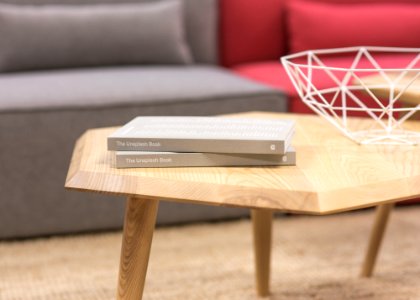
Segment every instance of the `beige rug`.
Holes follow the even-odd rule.
[[[420,207],[398,208],[392,216],[375,277],[371,279],[361,279],[357,278],[373,216],[373,211],[368,211],[324,217],[292,217],[276,219],[275,223],[272,274],[272,299],[368,299],[393,300],[420,299]],[[158,229],[155,234],[144,298],[160,300],[171,299],[219,299],[240,300],[255,299],[250,224],[249,220]],[[95,300],[114,299],[116,284],[121,236],[120,232],[17,242],[0,243],[0,300],[28,299],[57,300]]]

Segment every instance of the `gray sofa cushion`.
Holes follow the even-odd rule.
[[[193,65],[186,67],[164,67],[154,66],[81,69],[19,73],[0,74],[0,111],[17,111],[44,110],[70,108],[103,107],[127,105],[160,105],[169,103],[188,102],[199,102],[205,100],[215,100],[229,98],[252,97],[256,98],[269,95],[280,95],[280,92],[238,76],[228,71],[218,67]]]
[[[193,77],[201,71],[221,75],[218,82],[208,82],[207,90],[211,87],[218,88],[217,97],[206,97],[198,88],[194,88],[196,95],[190,94],[188,100],[159,101],[119,102],[120,95],[128,95],[125,86],[118,90],[117,84],[108,99],[108,105],[65,108],[61,107],[52,108],[44,105],[43,109],[30,111],[29,108],[11,111],[0,111],[0,142],[2,146],[0,158],[0,192],[0,238],[23,237],[71,232],[117,228],[121,228],[124,206],[123,199],[100,194],[84,193],[64,190],[64,183],[75,140],[88,128],[121,125],[138,115],[210,115],[252,110],[273,111],[286,111],[286,100],[282,93],[240,80],[233,84],[234,79],[223,75],[224,71],[204,70],[191,70],[189,74]],[[190,221],[217,219],[248,214],[247,210],[243,210],[161,202],[158,215],[158,224],[166,224]],[[154,87],[156,93],[160,93],[159,76],[149,80],[150,88]],[[227,85],[219,84],[224,80],[230,80],[235,88],[231,90]],[[78,91],[80,97],[77,101],[82,104],[81,91]],[[203,80],[196,80],[203,87]],[[69,99],[70,95],[62,95]],[[40,86],[41,91],[46,86]]]
[[[195,62],[209,64],[216,64],[218,61],[218,46],[217,42],[218,22],[218,0],[183,0],[185,3],[185,20],[187,39],[189,45]],[[78,4],[83,5],[97,4],[114,3],[122,4],[123,3],[136,3],[156,1],[162,1],[160,0],[0,0],[0,3],[41,5],[49,4],[66,5]]]
[[[192,62],[191,54],[185,39],[183,11],[183,2],[176,0],[167,0],[162,2],[117,5],[65,6],[50,5],[44,6],[0,5],[0,71],[15,71],[41,69],[117,65],[154,64],[186,64]]]

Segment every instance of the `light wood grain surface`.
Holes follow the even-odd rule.
[[[272,228],[273,214],[271,210],[257,209],[253,209],[251,212],[253,227],[253,242],[255,258],[255,278],[258,297],[267,297],[270,293],[270,274],[272,239]]]
[[[361,273],[361,277],[370,277],[372,276],[379,252],[380,248],[385,232],[389,217],[394,205],[393,203],[389,203],[377,206],[376,211],[376,215],[370,239],[362,267]]]
[[[66,188],[123,195],[138,195],[156,199],[205,203],[213,205],[239,206],[253,208],[262,208],[305,213],[322,214],[376,205],[383,203],[420,197],[420,146],[372,145],[359,145],[348,139],[321,118],[311,115],[278,114],[274,113],[247,113],[234,115],[233,117],[277,118],[292,119],[296,121],[296,134],[292,143],[297,152],[297,165],[285,167],[250,167],[162,168],[117,169],[113,167],[113,152],[107,151],[106,137],[117,128],[109,128],[89,130],[77,141],[66,182]],[[349,119],[356,127],[363,128],[369,125],[369,120],[361,119]],[[420,122],[406,122],[407,129],[420,131]]]
[[[414,78],[414,72],[412,72],[407,75],[401,78],[395,85],[395,90],[394,94],[397,96],[408,84],[409,86],[407,88],[398,99],[402,102],[409,105],[415,106],[420,104],[420,77]],[[389,83],[380,75],[372,75],[370,76],[362,77],[361,80],[364,84],[368,86],[383,85],[383,87],[373,88],[369,89],[376,95],[380,97],[388,98],[390,93]],[[397,78],[398,74],[392,74],[386,74],[394,82]]]
[[[142,298],[149,258],[151,245],[155,224],[158,207],[158,201],[129,197],[127,200],[125,217],[124,222],[123,237],[120,261],[120,266],[118,280],[117,300],[123,300],[136,299],[141,300]]]

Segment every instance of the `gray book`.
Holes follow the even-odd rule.
[[[227,166],[287,166],[296,164],[296,152],[292,146],[284,155],[262,154],[236,154],[214,153],[190,153],[168,152],[154,152],[132,151],[116,151],[116,168],[137,168],[160,167],[204,167]]]
[[[294,131],[294,124],[293,120],[275,119],[254,119],[211,117],[137,117],[119,129],[108,137],[108,150],[123,151],[181,152],[237,153],[268,154],[285,154],[290,144]]]

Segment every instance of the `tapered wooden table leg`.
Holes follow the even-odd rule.
[[[371,234],[369,243],[362,268],[360,276],[363,277],[371,277],[375,266],[376,261],[380,248],[388,221],[390,213],[395,203],[390,203],[388,204],[384,204],[377,206],[374,224]]]
[[[272,210],[254,209],[251,212],[253,226],[254,248],[255,262],[256,282],[257,292],[259,296],[264,297],[269,295],[270,268],[271,252],[272,221],[273,215]]]
[[[123,235],[120,263],[117,297],[118,300],[141,300],[146,276],[150,250],[155,224],[158,207],[158,200],[144,199],[131,197],[127,199]]]

